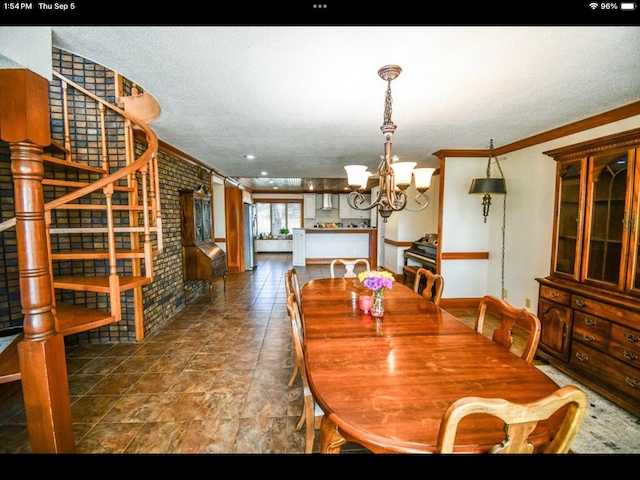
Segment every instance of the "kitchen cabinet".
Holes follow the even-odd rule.
[[[352,208],[351,207],[348,202],[348,194],[339,194],[339,219],[371,219],[371,210],[360,210]],[[370,200],[370,194],[365,194],[368,203]]]
[[[316,218],[316,194],[303,194],[304,214],[304,218]]]
[[[256,252],[292,252],[293,239],[255,239]]]
[[[549,277],[537,279],[540,284],[538,312],[542,329],[538,355],[558,368],[636,415],[640,415],[640,285],[638,217],[640,212],[640,128],[623,133],[547,152],[557,163],[555,210],[551,269]]]

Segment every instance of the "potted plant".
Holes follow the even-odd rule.
[[[289,233],[289,229],[287,228],[281,228],[280,231],[279,231],[282,238],[286,238],[287,237]]]

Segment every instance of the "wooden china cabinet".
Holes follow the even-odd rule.
[[[537,355],[632,413],[640,417],[640,246],[638,222],[640,211],[640,128],[614,135],[547,152],[557,163],[555,210],[551,271],[548,277],[536,279],[540,283],[538,312],[543,327]]]
[[[213,285],[215,277],[222,276],[226,293],[226,284],[227,270],[226,253],[217,245],[213,241],[211,200],[210,195],[202,186],[193,191],[187,190],[180,190],[182,253],[183,251],[183,268],[185,284],[185,297],[186,299],[187,281],[192,280],[204,280],[209,281],[210,299],[213,300]]]

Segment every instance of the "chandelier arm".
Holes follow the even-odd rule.
[[[369,210],[377,206],[380,195],[378,195],[377,199],[369,205],[363,205],[366,201],[366,197],[361,193],[357,191],[353,191],[348,194],[347,201],[350,207],[355,209],[362,210]]]
[[[430,202],[430,198],[427,193],[422,192],[417,194],[414,199],[417,204],[421,205],[421,206],[415,209],[410,208],[405,206],[405,210],[411,212],[418,212],[422,211],[428,206]],[[425,203],[423,206],[419,200],[420,197],[422,197],[425,199]]]

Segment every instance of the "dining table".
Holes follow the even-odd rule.
[[[375,318],[359,309],[359,296],[372,294],[357,278],[323,278],[309,281],[301,287],[301,297],[305,360],[310,388],[316,401],[324,413],[320,430],[320,453],[339,453],[342,446],[348,442],[357,443],[375,453],[434,453],[442,415],[452,402],[464,396],[496,397],[524,403],[546,396],[560,387],[540,370],[401,283],[396,282],[384,292],[384,316]],[[496,418],[486,415],[472,415],[459,424],[455,451],[470,453],[486,453],[504,438],[504,424]],[[540,422],[529,437],[537,448],[550,440],[562,422],[563,408],[548,419]]]

